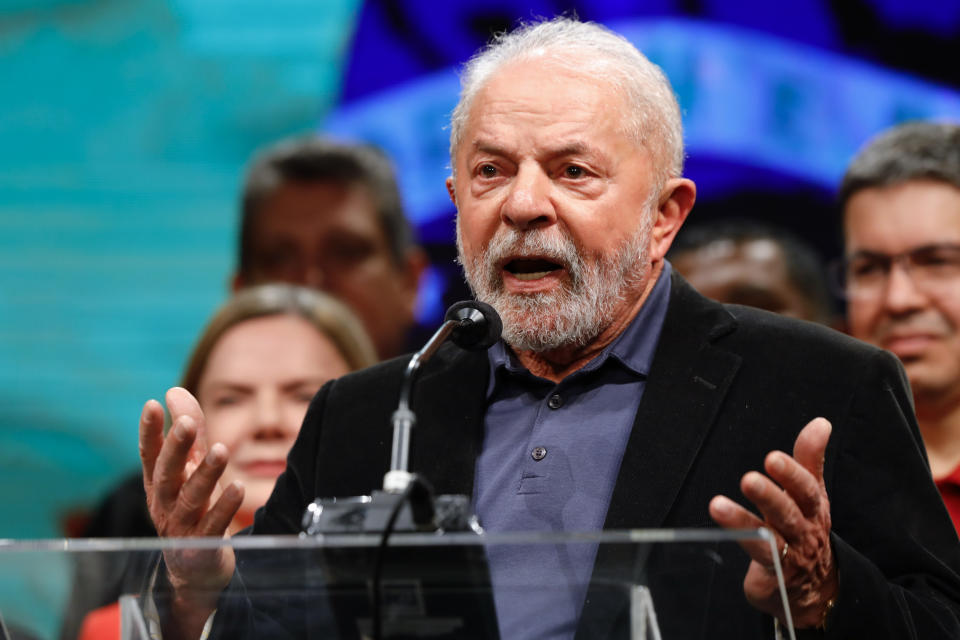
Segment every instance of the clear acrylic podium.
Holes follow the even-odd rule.
[[[741,586],[748,560],[737,541],[760,540],[776,548],[769,531],[725,531],[714,529],[659,529],[584,533],[436,534],[394,533],[382,551],[379,534],[313,536],[238,536],[232,539],[82,539],[26,541],[0,540],[0,577],[12,571],[65,572],[75,589],[69,603],[28,603],[65,619],[67,626],[77,631],[85,609],[101,604],[84,598],[96,592],[113,593],[114,614],[124,639],[145,640],[165,612],[163,582],[156,571],[162,550],[210,553],[227,546],[237,553],[238,573],[219,601],[213,627],[234,626],[216,637],[351,638],[384,638],[500,638],[495,603],[506,596],[523,608],[525,598],[570,588],[569,584],[539,584],[534,577],[511,575],[509,582],[491,577],[484,558],[499,544],[521,548],[546,545],[561,551],[577,544],[596,547],[596,567],[588,585],[576,637],[640,640],[746,637],[740,625],[752,625],[750,637],[796,638],[791,624],[776,625],[773,619],[750,609],[744,600],[735,613],[711,605],[718,592],[737,593],[743,599]],[[10,628],[25,627],[22,601],[0,603],[0,615]],[[773,566],[786,604],[780,562]],[[552,611],[533,609],[529,616],[550,616]],[[32,638],[61,637],[33,631]]]

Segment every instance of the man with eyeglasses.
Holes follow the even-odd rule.
[[[956,527],[960,532],[960,126],[954,124],[912,123],[890,129],[869,142],[856,156],[845,175],[840,191],[846,251],[843,270],[850,334],[894,353],[903,363],[912,388],[916,415],[934,477]]]

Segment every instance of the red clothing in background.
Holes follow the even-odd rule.
[[[936,485],[941,495],[953,522],[956,530],[960,533],[960,465],[958,465],[950,474],[941,478],[935,480]]]
[[[85,616],[82,625],[78,640],[120,640],[120,614],[119,603],[114,603],[92,611]]]

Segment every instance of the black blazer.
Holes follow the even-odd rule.
[[[830,638],[960,638],[960,544],[928,470],[903,370],[894,356],[826,328],[744,307],[720,305],[705,299],[674,273],[667,316],[607,514],[605,529],[711,527],[707,504],[718,492],[747,504],[738,491],[740,478],[748,470],[761,469],[764,456],[774,448],[791,452],[796,435],[809,420],[820,415],[830,420],[834,428],[826,455],[826,486],[831,502],[834,548],[840,572],[840,591],[831,621]],[[298,532],[304,507],[316,497],[361,495],[379,487],[390,462],[391,422],[406,357],[343,377],[323,387],[314,400],[273,495],[257,516],[253,533]],[[488,356],[444,347],[421,373],[412,404],[418,419],[413,432],[409,468],[426,476],[438,492],[472,495],[475,460],[482,443]],[[728,545],[718,551],[718,562],[725,570],[678,577],[704,606],[685,617],[684,637],[771,638],[773,621],[749,607],[741,591],[748,560],[745,553]],[[625,613],[622,605],[589,594],[581,619],[582,638],[620,634]],[[593,582],[600,584],[606,571],[629,561],[608,548],[597,556]]]

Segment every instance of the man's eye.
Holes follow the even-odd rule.
[[[848,270],[849,274],[854,277],[867,277],[885,274],[887,270],[887,266],[883,261],[865,259],[851,261],[849,265]]]
[[[329,261],[341,264],[361,262],[373,254],[376,250],[372,243],[363,241],[353,240],[340,240],[329,245],[324,252],[325,256]]]
[[[276,270],[294,267],[298,259],[294,248],[287,246],[275,247],[266,250],[262,250],[257,257],[262,267],[268,270]]]
[[[497,176],[498,172],[496,167],[490,164],[484,164],[479,167],[478,173],[481,177],[486,178],[492,178]]]
[[[564,170],[564,176],[568,178],[575,179],[583,178],[586,174],[585,170],[581,167],[576,165],[567,165]]]
[[[915,266],[924,267],[957,267],[960,263],[960,250],[955,247],[939,247],[937,248],[914,252],[911,256],[911,261]]]

